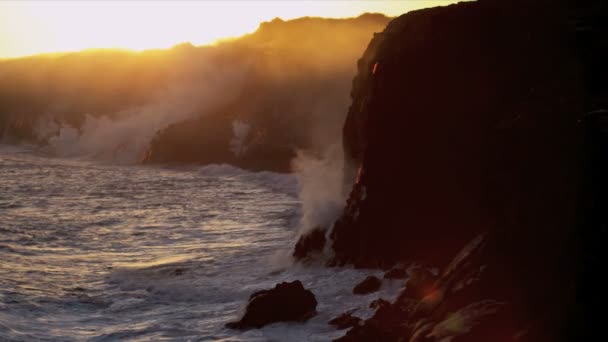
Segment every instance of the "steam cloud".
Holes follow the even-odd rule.
[[[381,31],[390,19],[380,15],[364,15],[358,18],[336,19],[303,18],[285,22],[278,19],[262,25],[254,34],[210,47],[196,47],[187,44],[164,51],[150,51],[139,54],[121,52],[95,51],[58,57],[37,57],[11,63],[0,61],[0,133],[28,136],[23,127],[30,125],[36,140],[46,142],[48,150],[60,156],[92,158],[111,162],[134,163],[140,159],[156,135],[173,124],[212,113],[232,112],[232,127],[229,148],[236,157],[248,151],[249,143],[259,137],[272,135],[277,141],[290,148],[299,144],[313,148],[299,152],[292,164],[301,188],[302,215],[299,234],[303,234],[317,227],[328,230],[344,207],[346,195],[343,188],[344,162],[341,140],[341,131],[350,101],[349,94],[358,59],[374,33]]]
[[[299,141],[309,139],[321,151],[337,141],[349,102],[348,96],[357,61],[374,32],[382,30],[389,19],[381,15],[369,15],[347,19],[304,18],[288,21],[278,19],[262,24],[255,33],[213,46],[200,47],[184,44],[169,50],[149,51],[138,54],[109,50],[95,50],[61,56],[43,56],[0,62],[0,135],[47,142],[49,150],[62,156],[75,156],[130,163],[139,159],[156,133],[172,124],[220,110],[237,98],[241,101],[238,120],[233,126],[232,150],[237,154],[244,153],[248,132],[243,123],[256,128],[256,117],[275,110],[279,115],[275,120],[285,127],[285,123],[301,121],[301,132],[293,133]],[[253,89],[259,89],[259,93],[243,94],[243,86]]]
[[[156,132],[172,124],[218,108],[233,100],[238,94],[247,75],[249,65],[219,65],[212,60],[195,60],[189,59],[172,76],[172,83],[162,91],[148,104],[114,113],[111,118],[107,116],[98,117],[87,114],[81,127],[77,128],[65,123],[59,127],[48,124],[48,119],[42,119],[45,123],[37,125],[35,133],[41,139],[48,138],[49,145],[48,149],[60,156],[75,157],[84,157],[107,161],[126,163],[132,163],[139,160]],[[50,133],[56,127],[56,136]]]
[[[301,190],[299,196],[302,203],[302,215],[300,226],[299,235],[303,235],[316,228],[327,230],[331,227],[342,211],[345,205],[347,194],[344,188],[344,165],[343,151],[340,144],[333,144],[320,158],[300,152],[293,162],[293,166],[298,178]]]

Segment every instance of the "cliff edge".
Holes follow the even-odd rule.
[[[589,255],[599,251],[587,248],[591,241],[607,241],[600,225],[605,224],[605,187],[598,170],[606,170],[600,147],[605,146],[606,73],[600,60],[606,57],[606,6],[597,2],[541,1],[499,1],[487,0],[416,11],[394,19],[381,34],[376,34],[358,64],[358,74],[352,83],[352,103],[343,129],[345,157],[355,172],[346,172],[352,188],[345,210],[328,235],[334,254],[331,264],[386,268],[401,262],[415,262],[438,267],[441,271],[433,285],[417,292],[426,294],[417,299],[406,292],[360,326],[354,328],[340,341],[514,341],[554,341],[590,335],[592,320],[581,299],[592,301],[586,291],[599,288],[588,280]]]

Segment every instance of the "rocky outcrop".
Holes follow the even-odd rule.
[[[378,291],[380,288],[382,283],[381,280],[374,276],[368,276],[362,281],[353,288],[353,294],[360,295],[364,295]]]
[[[353,327],[358,325],[362,322],[361,318],[351,315],[356,310],[350,310],[329,321],[328,324],[334,326],[340,330]]]
[[[318,226],[311,231],[301,235],[298,240],[294,248],[293,257],[298,260],[302,260],[311,257],[316,254],[321,254],[326,244],[325,231]]]
[[[239,321],[227,323],[226,327],[234,329],[238,329],[259,328],[272,323],[284,321],[298,321],[303,322],[316,315],[316,310],[317,302],[313,293],[309,290],[305,289],[300,281],[297,280],[292,282],[286,282],[278,284],[272,289],[259,291],[251,295],[244,315]]]
[[[466,336],[465,341],[506,341],[515,337],[509,336],[513,317],[506,319],[510,313],[504,313],[510,309],[506,302],[486,299],[472,300],[477,291],[483,291],[480,281],[483,272],[485,240],[483,236],[479,236],[469,243],[453,260],[435,280],[429,281],[427,276],[420,276],[426,272],[415,272],[408,280],[407,286],[393,303],[388,303],[380,306],[373,316],[355,327],[337,341],[367,341],[371,339],[386,341],[401,341],[404,337],[408,341],[439,341],[443,339],[457,339]],[[502,310],[500,320],[492,316]],[[495,319],[491,324],[483,320],[489,317]],[[528,333],[521,331],[520,337]],[[478,326],[481,322],[485,322],[482,327]]]
[[[396,266],[398,267],[394,267],[387,271],[385,273],[383,277],[385,279],[403,279],[407,277],[407,269],[401,265]]]
[[[410,13],[392,21],[384,32],[373,39],[360,64],[359,74],[354,81],[353,100],[344,128],[345,153],[359,171],[345,213],[336,224],[332,234],[337,263],[377,266],[408,260],[444,264],[468,241],[491,225],[518,225],[519,221],[541,220],[542,213],[557,221],[552,212],[563,207],[561,225],[574,221],[575,196],[580,182],[576,174],[580,167],[578,155],[582,146],[582,125],[577,124],[584,114],[583,79],[576,53],[571,47],[573,36],[555,12],[541,22],[529,8],[504,6],[492,1],[481,1]],[[547,55],[555,56],[547,63]]]
[[[344,127],[344,147],[347,160],[358,172],[347,175],[353,185],[344,213],[335,223],[330,237],[335,256],[331,264],[386,268],[398,263],[415,261],[440,268],[439,277],[423,273],[414,277],[394,303],[380,307],[372,318],[351,330],[341,341],[553,341],[590,336],[589,308],[575,300],[589,293],[576,288],[600,289],[590,283],[590,274],[577,272],[591,264],[579,242],[586,246],[601,234],[601,226],[606,224],[605,195],[592,187],[606,183],[591,169],[607,165],[596,151],[606,140],[596,121],[607,101],[606,77],[599,81],[597,75],[607,75],[595,56],[606,56],[606,20],[606,5],[586,6],[591,2],[549,1],[478,1],[412,12],[393,20],[381,34],[375,35],[359,64],[359,72],[353,83],[352,102]]]

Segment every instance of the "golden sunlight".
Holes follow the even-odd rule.
[[[405,12],[424,7],[444,5],[455,2],[450,0],[395,0],[391,1],[170,1],[86,1],[82,2],[68,1],[0,1],[0,58],[17,57],[41,53],[72,51],[94,48],[117,48],[135,50],[166,48],[185,42],[200,45],[210,44],[220,39],[239,36],[254,31],[260,23],[278,17],[286,20],[304,16],[337,17],[352,17],[367,12],[382,13],[389,16],[396,16]]]

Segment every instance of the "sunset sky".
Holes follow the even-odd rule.
[[[0,59],[52,52],[75,51],[91,48],[119,48],[137,50],[156,48],[167,48],[183,42],[190,42],[196,45],[208,44],[222,38],[233,37],[254,31],[260,23],[274,18],[291,19],[304,16],[339,17],[353,17],[365,12],[374,12],[394,16],[419,8],[443,5],[456,2],[451,0],[334,1],[290,1],[74,1],[0,1]]]

